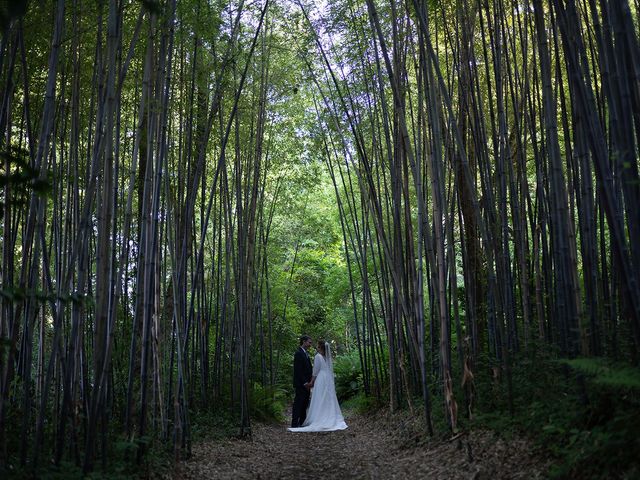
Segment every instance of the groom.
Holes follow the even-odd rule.
[[[299,338],[299,348],[295,351],[294,360],[293,385],[295,389],[295,396],[292,411],[292,419],[291,428],[301,427],[306,418],[306,414],[310,398],[310,389],[309,384],[312,374],[312,366],[311,361],[307,352],[312,342],[310,336],[304,335]]]

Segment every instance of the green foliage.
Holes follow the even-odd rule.
[[[632,478],[640,472],[637,452],[640,452],[640,415],[640,400],[637,394],[638,371],[629,366],[615,366],[599,359],[584,358],[558,361],[547,353],[515,358],[513,364],[513,414],[508,409],[506,379],[497,380],[494,376],[486,373],[489,369],[480,366],[476,378],[478,391],[486,392],[477,407],[477,421],[495,430],[505,436],[526,434],[556,459],[549,473],[549,477],[562,479],[583,478],[588,479]]]
[[[610,387],[614,389],[631,389],[636,390],[640,389],[640,370],[626,365],[618,365],[612,364],[605,359],[597,358],[578,358],[574,359],[562,360],[562,362],[568,365],[573,369],[586,375],[592,377],[592,381],[597,384]]]
[[[251,417],[260,421],[273,421],[280,422],[284,421],[284,413],[288,400],[288,392],[277,386],[272,387],[268,386],[263,386],[259,383],[255,382],[252,387],[249,401],[250,413]]]
[[[374,396],[366,395],[363,391],[359,391],[355,396],[353,396],[341,403],[341,408],[343,411],[353,411],[359,414],[367,414],[384,407]]]
[[[290,382],[291,354],[297,345],[297,339],[300,334],[308,334],[314,339],[323,338],[334,341],[337,353],[353,341],[350,332],[353,315],[351,301],[349,275],[344,254],[339,217],[332,186],[324,170],[318,170],[318,162],[307,164],[293,164],[282,177],[283,184],[277,202],[268,249],[271,316],[273,335],[274,361],[280,361],[280,365],[274,365],[277,382]],[[318,155],[315,145],[305,153],[312,156]],[[266,332],[269,326],[266,317],[263,326]],[[292,139],[298,134],[291,132]],[[276,148],[286,148],[279,144]]]
[[[335,383],[337,396],[340,401],[349,399],[359,394],[362,390],[363,383],[362,372],[360,366],[360,362],[357,350],[354,350],[347,354],[338,356],[334,362]]]
[[[191,434],[194,441],[205,439],[225,438],[234,435],[237,431],[237,421],[233,418],[228,409],[215,406],[208,409],[201,409],[196,412],[190,417],[192,421],[191,428]]]
[[[50,193],[52,186],[50,175],[43,178],[37,170],[32,167],[29,161],[29,154],[26,150],[17,148],[11,148],[9,152],[0,152],[0,164],[3,168],[0,172],[0,191],[3,195],[0,198],[0,219],[4,218],[4,213],[9,203],[15,208],[25,208],[29,202],[30,194],[33,193],[38,196],[45,196]],[[12,198],[5,198],[6,187],[10,187],[12,191]]]
[[[132,441],[121,437],[113,436],[108,447],[111,453],[108,463],[97,462],[95,470],[87,475],[83,473],[82,464],[62,459],[59,466],[42,460],[36,469],[29,465],[22,468],[16,458],[9,457],[9,461],[3,470],[0,466],[0,478],[29,479],[35,478],[49,480],[100,479],[119,480],[143,478],[149,478],[152,474],[159,477],[162,472],[168,471],[172,464],[173,458],[166,445],[158,440],[154,441],[151,437],[139,437]],[[139,448],[145,448],[145,453],[142,463],[138,463],[137,456]]]

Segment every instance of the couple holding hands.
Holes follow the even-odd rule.
[[[312,364],[308,352],[312,344],[312,338],[304,334],[299,341],[299,347],[294,354],[294,367],[293,382],[295,390],[295,395],[292,412],[292,421],[291,426],[288,430],[294,432],[313,432],[343,430],[347,428],[337,398],[336,394],[330,344],[323,340],[319,340],[316,347],[317,351]]]

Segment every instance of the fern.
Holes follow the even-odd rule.
[[[630,389],[635,390],[640,389],[640,370],[626,365],[612,364],[602,359],[596,358],[584,358],[564,359],[560,361],[573,369],[593,378],[593,383],[618,389]]]
[[[259,420],[266,421],[278,421],[280,422],[284,420],[284,411],[287,401],[287,394],[285,390],[276,386],[272,387],[262,385],[257,382],[253,384],[250,399],[250,412],[253,417]]]

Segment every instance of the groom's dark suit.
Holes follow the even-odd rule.
[[[295,389],[295,396],[292,411],[292,422],[291,426],[294,428],[302,425],[306,418],[306,413],[309,403],[310,391],[303,385],[311,380],[312,372],[311,360],[305,350],[299,346],[294,356],[294,366],[293,385]]]

